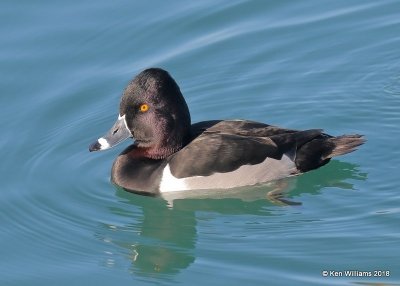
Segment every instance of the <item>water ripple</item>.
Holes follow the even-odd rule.
[[[0,47],[2,78],[0,104],[1,138],[1,220],[4,227],[0,237],[4,251],[0,266],[3,271],[0,281],[4,285],[78,284],[85,280],[107,284],[149,283],[162,284],[199,284],[206,275],[212,284],[263,284],[273,281],[277,285],[308,284],[345,284],[347,280],[325,280],[320,275],[321,267],[336,269],[346,267],[394,269],[398,264],[395,252],[399,236],[396,230],[399,216],[397,167],[400,163],[398,144],[400,117],[398,110],[400,89],[398,52],[400,48],[398,1],[358,2],[337,1],[323,4],[317,1],[288,3],[262,1],[132,2],[120,1],[91,3],[85,0],[77,5],[48,2],[40,4],[5,2],[1,4],[0,28],[5,40]],[[277,206],[265,199],[266,189],[250,188],[259,197],[250,201],[249,196],[177,199],[171,204],[163,199],[139,197],[115,188],[110,182],[110,168],[121,147],[102,153],[88,153],[88,145],[110,127],[118,113],[119,99],[125,86],[134,74],[148,66],[160,66],[169,70],[179,84],[189,104],[193,121],[223,118],[246,118],[292,128],[323,128],[331,134],[364,133],[369,141],[359,150],[318,170],[297,178],[296,185],[287,195],[290,200],[302,202],[302,206]]]

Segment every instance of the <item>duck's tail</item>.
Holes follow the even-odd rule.
[[[333,157],[342,155],[353,152],[353,151],[357,150],[357,147],[361,145],[366,141],[364,137],[363,136],[358,134],[353,134],[355,135],[344,135],[327,139],[333,146],[333,148],[323,156],[323,159],[329,159]]]
[[[352,152],[356,150],[358,146],[362,145],[366,140],[362,135],[355,134],[351,135],[344,135],[336,137],[333,137],[326,134],[322,134],[301,146],[297,151],[296,158],[295,162],[298,169],[302,172],[304,172],[318,168],[324,165],[329,162],[332,157],[343,155]]]

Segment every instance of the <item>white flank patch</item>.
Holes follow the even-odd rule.
[[[102,137],[103,138],[99,138],[98,141],[101,147],[100,146],[100,150],[104,150],[110,148],[110,145],[106,139]]]
[[[180,179],[173,176],[168,163],[164,169],[159,189],[161,193],[188,190],[211,189],[228,189],[232,188],[258,184],[276,180],[286,177],[294,175],[298,173],[294,162],[287,156],[283,154],[281,160],[272,159],[267,157],[263,162],[255,165],[244,165],[231,172],[223,173],[215,173],[209,176],[198,176],[183,178]]]
[[[184,181],[186,179],[179,179],[172,175],[169,164],[167,164],[163,171],[163,172],[159,188],[160,192],[170,192],[188,190],[188,189]]]

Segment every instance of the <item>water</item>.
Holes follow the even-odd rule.
[[[294,2],[250,1],[71,1],[2,1],[0,5],[0,52],[1,186],[0,203],[1,241],[0,285],[173,285],[368,285],[400,283],[399,185],[400,91],[400,3],[396,1],[298,1]],[[292,128],[323,128],[330,134],[358,133],[366,135],[368,141],[359,151],[337,159],[321,169],[280,183],[288,191],[284,198],[292,204],[284,205],[266,199],[270,186],[251,187],[217,195],[202,194],[192,198],[149,198],[126,193],[109,182],[111,163],[124,146],[102,153],[88,153],[87,146],[109,128],[116,118],[120,95],[127,82],[143,68],[157,66],[168,69],[180,85],[190,108],[193,121],[227,118],[245,118]],[[390,271],[388,277],[323,277],[322,270]]]

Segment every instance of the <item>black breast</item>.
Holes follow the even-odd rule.
[[[114,183],[128,191],[148,195],[155,195],[159,194],[158,188],[162,176],[162,172],[166,164],[165,160],[156,160],[143,157],[141,158],[135,158],[131,153],[136,148],[132,145],[126,149],[118,156],[113,165],[112,170],[111,179]]]

